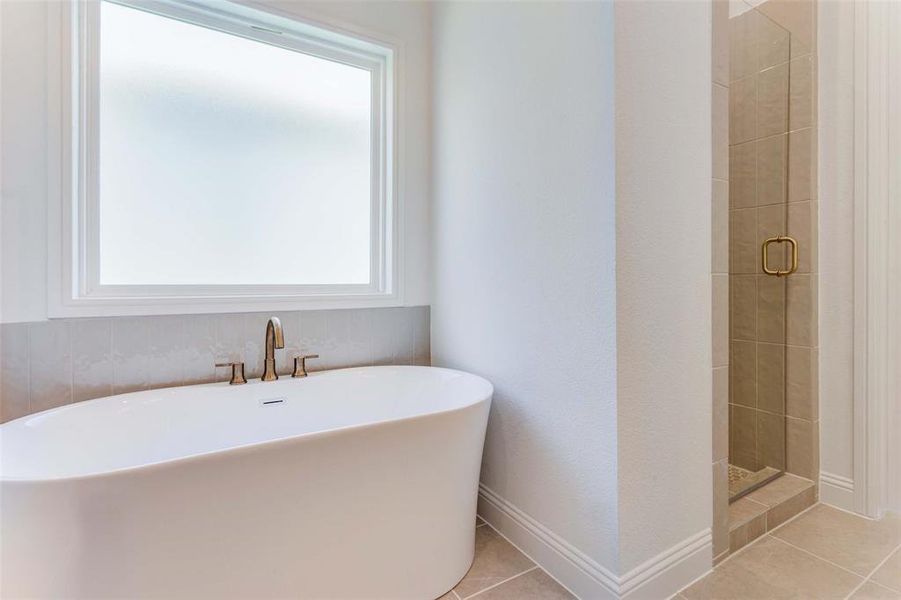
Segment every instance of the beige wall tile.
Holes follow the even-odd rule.
[[[72,402],[72,370],[70,336],[70,323],[66,321],[53,320],[29,323],[29,340],[30,412],[37,412],[61,406]]]
[[[713,188],[712,221],[712,273],[729,273],[729,186],[728,181],[714,180],[712,184]]]
[[[757,282],[758,295],[757,310],[757,335],[758,341],[774,343],[783,343],[785,339],[786,279],[765,275],[759,275]]]
[[[729,531],[728,470],[727,460],[724,459],[713,463],[713,518],[712,535],[713,555],[716,556],[729,549]]]
[[[758,135],[758,75],[752,75],[733,81],[730,85],[730,121],[729,126],[730,144],[738,144],[756,139]],[[768,118],[773,119],[774,115],[767,113]],[[772,85],[766,89],[773,93]]]
[[[758,70],[763,70],[769,67],[784,63],[789,60],[790,42],[790,34],[785,28],[779,25],[769,18],[762,14],[758,16],[757,23],[758,62],[757,66]]]
[[[713,38],[712,49],[712,77],[714,82],[728,86],[730,65],[729,56],[730,25],[729,20],[729,0],[713,0],[712,13],[712,34]]]
[[[751,141],[729,147],[729,157],[730,207],[734,209],[741,208],[748,208],[756,206],[757,200],[757,153],[756,142]]]
[[[768,0],[757,6],[759,11],[787,29],[791,34],[791,55],[797,57],[815,51],[816,42],[814,22],[815,6],[815,0]]]
[[[807,347],[793,346],[786,346],[786,405],[787,414],[793,417],[814,421],[818,418],[817,395],[817,351]]]
[[[80,401],[112,395],[113,369],[111,338],[112,325],[110,319],[85,319],[73,321],[71,326],[73,374],[73,401]]]
[[[730,322],[732,339],[747,340],[757,340],[757,275],[732,275],[730,279],[731,294],[730,301],[731,315]]]
[[[792,132],[789,136],[789,202],[799,202],[812,199],[814,195],[812,168],[815,155],[811,129],[803,129]]]
[[[810,346],[816,345],[815,286],[815,276],[797,273],[786,278],[786,342],[791,345]]]
[[[788,132],[788,113],[789,71],[788,64],[783,64],[760,72],[757,77],[757,136],[761,138],[781,133]],[[743,105],[737,105],[736,108],[747,108]]]
[[[757,434],[756,413],[755,409],[733,404],[731,408],[730,431],[730,463],[737,466],[753,471],[758,470],[757,449]]]
[[[770,467],[780,470],[785,469],[785,417],[781,415],[776,415],[758,410],[757,416],[758,442],[758,468]]]
[[[712,275],[712,303],[713,313],[712,334],[713,338],[712,343],[713,367],[729,365],[729,276],[724,274]]]
[[[787,169],[786,158],[788,150],[788,134],[781,134],[762,139],[757,141],[757,202],[759,206],[784,203],[786,196],[785,178]]]
[[[816,424],[808,420],[786,417],[786,452],[787,456],[786,471],[814,481],[818,475],[818,465],[817,428]]]
[[[756,350],[757,344],[754,342],[733,340],[731,344],[730,372],[732,393],[732,403],[756,409],[757,401],[757,384],[756,380],[757,364],[757,354]]]
[[[0,324],[0,386],[0,422],[4,422],[24,416],[29,413],[28,337],[28,323],[11,323],[9,324]]]
[[[759,253],[765,240],[782,235],[786,232],[786,211],[784,205],[772,205],[759,208],[757,218],[758,224],[757,247]],[[788,269],[789,265],[788,256],[789,258],[788,243],[772,244],[768,252],[768,260],[770,268]]]
[[[729,18],[729,53],[730,83],[757,73],[757,26],[758,14],[753,11],[749,11],[735,17]]]
[[[813,68],[813,58],[811,54],[800,58],[793,59],[790,64],[790,126],[792,130],[811,127],[813,123],[814,99]]]
[[[780,415],[784,414],[785,366],[785,348],[782,344],[758,343],[757,348],[757,408],[763,410]]]
[[[730,253],[731,273],[742,274],[751,274],[759,272],[759,250],[757,242],[757,209],[750,208],[746,209],[730,210]]]
[[[713,178],[725,180],[729,178],[729,92],[727,87],[714,83],[712,87],[712,152]]]
[[[714,462],[728,460],[728,427],[729,379],[728,367],[719,367],[714,369],[712,373],[713,385],[713,445],[712,449]]]
[[[811,201],[788,204],[788,215],[787,234],[795,239],[798,243],[799,266],[797,273],[810,273],[813,259],[812,254],[815,250],[813,231],[815,224],[811,214]]]

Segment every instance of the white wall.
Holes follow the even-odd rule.
[[[819,65],[818,75],[819,151],[819,225],[819,349],[820,439],[821,472],[853,480],[853,330],[854,308],[854,153],[854,84],[853,55],[854,45],[852,28],[842,25],[853,21],[854,9],[852,3],[820,3],[818,7]],[[824,500],[842,502],[828,495],[833,491],[823,489]],[[845,502],[852,501],[848,493]]]
[[[606,568],[617,569],[615,266],[613,120],[613,8],[609,3],[450,3],[436,5],[434,25],[434,157],[432,363],[466,369],[486,376],[496,387],[485,450],[482,483]]]
[[[690,567],[676,577],[696,577],[709,567],[711,508],[711,286],[710,282],[711,158],[711,31],[709,3],[634,2],[612,3],[447,3],[435,6],[434,167],[432,362],[476,371],[496,384],[482,472],[483,484],[557,537],[611,574],[609,585],[620,592],[649,574],[638,566],[694,538],[702,541]],[[666,597],[679,587],[654,591]]]
[[[624,572],[710,526],[712,498],[711,465],[712,448],[711,309],[711,19],[710,2],[622,2],[616,4],[616,163],[617,361],[621,568]]]
[[[46,318],[46,265],[47,149],[46,144],[47,2],[2,2],[2,94],[2,166],[2,203],[0,217],[2,224],[0,320],[4,322],[38,321]],[[430,6],[421,2],[306,2],[294,0],[267,0],[262,2],[305,18],[354,31],[389,37],[403,45],[400,70],[402,79],[398,110],[403,114],[402,130],[399,134],[399,162],[403,172],[397,186],[405,208],[404,234],[405,254],[405,304],[413,305],[429,304],[429,129]]]

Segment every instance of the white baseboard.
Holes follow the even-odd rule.
[[[621,577],[620,590],[621,598],[632,600],[657,600],[670,597],[712,569],[712,536],[711,529],[707,528],[689,537],[647,561]]]
[[[854,483],[852,479],[845,477],[821,471],[819,479],[819,498],[820,502],[834,506],[841,509],[854,512]]]
[[[577,597],[589,600],[617,600],[625,598],[634,600],[666,598],[673,595],[683,587],[710,570],[712,547],[710,530],[706,529],[684,540],[622,576],[617,576],[487,487],[480,483],[479,500],[479,515]]]

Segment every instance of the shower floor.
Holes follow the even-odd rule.
[[[728,466],[729,494],[730,498],[734,498],[743,492],[771,478],[780,472],[773,467],[767,467],[755,472],[730,464]]]

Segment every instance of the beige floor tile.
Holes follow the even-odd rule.
[[[477,527],[484,524],[485,523],[483,519],[481,517],[477,516],[476,517],[476,527]]]
[[[901,549],[897,549],[892,555],[876,572],[871,579],[877,583],[890,588],[901,593]]]
[[[437,600],[458,600],[458,597],[455,595],[453,591],[450,591],[438,598]]]
[[[844,598],[861,582],[860,578],[778,540],[770,536],[766,537],[720,565],[709,575],[681,592],[689,600],[754,600],[809,599],[823,600]]]
[[[571,600],[575,597],[542,570],[538,568],[518,576],[498,586],[479,594],[476,598],[480,600],[524,600],[528,599],[543,600]]]
[[[472,567],[454,589],[461,598],[465,598],[535,566],[533,562],[524,555],[489,526],[484,526],[476,528],[475,547],[475,555]]]
[[[754,501],[769,507],[775,506],[795,496],[814,485],[813,482],[790,474],[784,474],[761,488],[750,493],[747,498]]]
[[[901,593],[889,589],[874,583],[868,581],[850,597],[850,600],[901,600]]]
[[[792,544],[856,573],[866,576],[901,543],[901,517],[887,517],[879,521],[873,521],[824,505],[818,505],[800,517],[776,531],[774,535]]]

